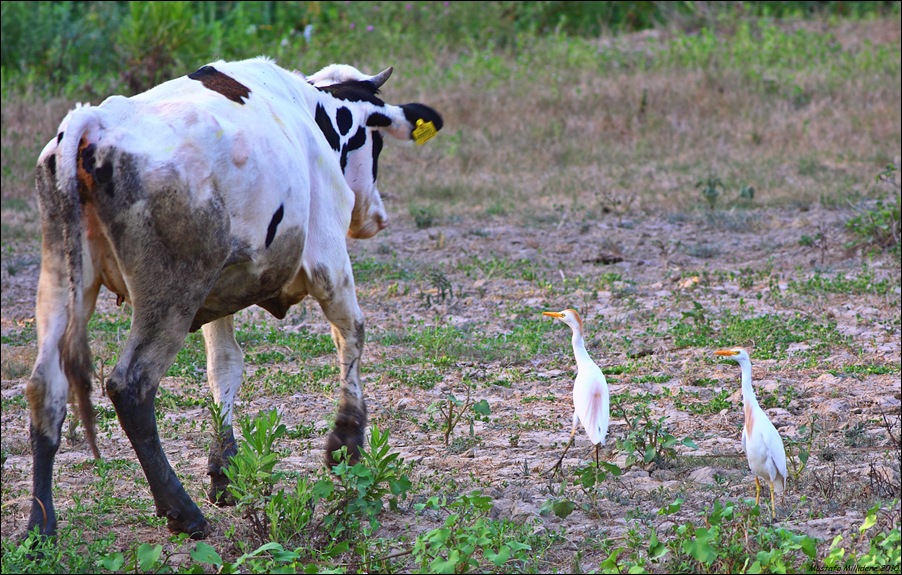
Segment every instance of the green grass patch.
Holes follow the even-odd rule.
[[[338,387],[340,372],[338,366],[329,364],[320,366],[301,366],[300,372],[294,373],[283,371],[277,366],[271,368],[263,367],[256,370],[252,377],[254,384],[242,386],[241,395],[243,399],[250,399],[262,391],[268,394],[279,396],[289,396],[299,392],[310,392],[330,394]]]
[[[182,347],[177,354],[173,363],[167,371],[167,376],[180,377],[189,381],[196,382],[200,381],[205,377],[206,371],[206,357],[203,338],[200,332],[188,333]]]
[[[853,364],[851,365],[846,365],[839,369],[828,369],[827,372],[837,376],[845,375],[860,376],[893,374],[898,375],[902,374],[902,367],[898,364],[893,365],[885,364]]]
[[[713,394],[694,391],[689,391],[680,389],[674,396],[674,406],[680,410],[699,415],[708,415],[718,413],[726,409],[732,409],[735,405],[728,399],[732,392],[730,390],[724,389]]]
[[[443,378],[442,374],[438,369],[427,367],[421,369],[411,368],[406,369],[399,367],[386,369],[383,373],[383,377],[390,381],[395,380],[403,386],[427,390],[434,388]]]
[[[282,330],[275,326],[253,324],[243,324],[236,329],[236,340],[248,354],[262,353],[271,351],[268,346],[277,346],[280,352],[285,353],[286,359],[303,360],[311,359],[335,353],[335,346],[330,335],[311,333],[305,330],[300,330],[293,332]]]
[[[458,361],[469,361],[482,362],[503,361],[510,364],[519,364],[549,351],[556,343],[546,335],[556,327],[549,321],[527,317],[519,317],[508,330],[498,334],[488,334],[471,325],[459,327],[449,325],[427,326],[421,324],[412,326],[403,332],[391,331],[376,335],[375,339],[380,344],[399,350],[402,355],[399,360],[432,364],[438,367]],[[529,316],[538,315],[531,310]]]
[[[801,294],[811,294],[824,293],[861,295],[866,294],[885,295],[900,285],[898,281],[892,281],[888,279],[878,279],[871,272],[863,271],[860,275],[849,277],[842,273],[830,277],[817,272],[810,278],[803,280],[788,280],[788,289]]]
[[[633,376],[630,380],[634,383],[654,383],[658,384],[665,383],[672,380],[674,376],[666,375],[643,375],[639,376]]]
[[[458,270],[465,273],[467,278],[504,279],[510,279],[530,281],[536,281],[539,276],[538,264],[530,260],[521,258],[516,260],[512,259],[500,258],[496,256],[486,257],[472,256],[456,265]]]
[[[829,354],[835,346],[850,347],[852,339],[839,333],[835,321],[829,320],[823,322],[815,320],[800,312],[789,315],[766,314],[753,317],[746,317],[727,311],[715,319],[709,316],[687,315],[672,325],[667,335],[673,337],[677,347],[701,347],[713,349],[737,346],[747,346],[754,349],[754,356],[758,359],[785,359],[790,344],[808,342],[812,346],[803,353],[810,356],[821,357]]]
[[[373,282],[378,283],[390,281],[410,281],[417,278],[417,274],[405,267],[397,261],[384,262],[371,258],[362,258],[353,261],[352,265],[354,272],[355,283],[359,284]]]

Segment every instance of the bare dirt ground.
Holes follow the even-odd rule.
[[[715,499],[742,500],[754,495],[754,482],[740,449],[741,403],[738,366],[712,359],[712,348],[678,347],[666,328],[701,306],[715,329],[723,315],[801,317],[836,328],[847,340],[812,363],[814,338],[791,343],[785,360],[755,360],[754,341],[735,341],[751,349],[757,394],[779,399],[767,412],[784,438],[796,437],[815,413],[818,423],[811,459],[778,508],[781,525],[824,540],[856,533],[868,508],[881,500],[892,507],[880,519],[884,529],[899,522],[899,459],[900,394],[900,299],[898,258],[888,254],[871,258],[843,247],[849,211],[789,207],[691,214],[612,216],[590,221],[564,211],[528,225],[497,219],[462,219],[421,229],[402,216],[374,240],[350,242],[351,257],[363,267],[393,270],[395,276],[358,272],[358,295],[368,323],[365,376],[371,423],[391,431],[391,447],[411,463],[416,494],[395,513],[384,513],[381,536],[395,538],[401,548],[437,522],[415,513],[411,504],[433,493],[457,494],[480,488],[495,500],[494,517],[532,524],[534,532],[561,531],[565,542],[535,560],[538,571],[569,571],[574,551],[582,551],[583,568],[594,569],[605,555],[590,541],[617,540],[636,522],[664,533],[673,522],[700,521]],[[572,411],[571,384],[575,370],[567,327],[559,324],[545,335],[550,353],[499,358],[486,351],[486,337],[500,343],[524,320],[541,318],[540,311],[577,307],[585,318],[588,352],[609,375],[611,394],[655,392],[652,411],[677,438],[692,437],[699,449],[678,448],[679,458],[663,466],[635,467],[605,484],[596,501],[548,474],[568,437]],[[4,251],[2,271],[3,399],[2,426],[3,538],[23,531],[30,504],[31,459],[23,389],[36,351],[31,324],[39,260],[38,244],[25,240]],[[334,391],[303,389],[288,395],[267,395],[257,390],[256,366],[248,366],[238,416],[277,407],[289,428],[315,424],[313,438],[283,441],[285,470],[312,471],[321,463],[322,445],[334,407]],[[200,502],[206,483],[207,427],[187,424],[208,419],[203,407],[183,407],[167,413],[162,424],[164,447],[190,493]],[[170,544],[164,527],[144,521],[151,493],[125,476],[114,488],[125,508],[111,510],[106,524],[124,546],[134,541]],[[89,462],[91,453],[84,441],[64,442],[56,459],[56,499],[61,525],[97,476]],[[473,383],[472,397],[489,401],[489,420],[458,425],[447,448],[429,407],[451,394],[464,398],[466,382]],[[891,284],[887,293],[793,292],[793,283],[817,276],[871,277]],[[425,350],[386,336],[437,327],[454,326],[463,337],[449,343],[449,360],[437,367]],[[257,309],[238,314],[239,322],[269,322],[284,329],[326,334],[328,327],[316,305],[308,299],[279,324]],[[226,557],[236,551],[228,528],[243,521],[231,511],[201,503],[215,530],[209,541]],[[702,402],[727,388],[732,407],[703,416],[676,407],[673,394],[697,392]],[[135,460],[132,449],[115,421],[100,429],[100,448],[106,458]],[[431,390],[409,384],[385,365],[404,355],[418,359],[398,368],[410,379],[419,371],[439,371],[441,379]],[[568,477],[594,455],[582,429],[563,466]],[[605,457],[623,465],[626,455],[613,446],[628,430],[622,418],[612,417]],[[575,500],[577,509],[564,520],[539,510],[552,496]],[[268,368],[294,372],[335,363],[331,354],[301,364],[294,359]],[[188,386],[169,376],[162,386],[175,394],[202,394],[204,384]],[[654,512],[678,497],[685,500],[682,511],[665,523]],[[99,311],[116,313],[113,294],[102,292]],[[110,410],[110,402],[95,388],[94,405]],[[823,238],[817,245],[799,245],[801,235]],[[141,503],[138,511],[127,509],[130,496]]]

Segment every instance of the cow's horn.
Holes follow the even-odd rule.
[[[371,78],[371,81],[375,84],[376,88],[380,88],[388,79],[391,75],[393,71],[393,67],[389,67],[384,70]]]

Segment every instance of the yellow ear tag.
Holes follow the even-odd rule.
[[[416,127],[412,133],[413,138],[417,145],[421,145],[436,135],[437,131],[432,121],[425,122],[422,118],[416,121]]]

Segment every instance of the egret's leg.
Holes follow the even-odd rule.
[[[772,519],[776,520],[775,519],[776,517],[775,510],[775,505],[774,492],[773,485],[771,482],[770,487],[770,491],[772,507]]]
[[[575,427],[574,429],[574,433],[571,433],[570,438],[561,456],[556,464],[548,471],[553,472],[561,468],[562,462],[567,452],[571,446],[574,442],[575,432]]]
[[[600,467],[599,458],[599,445],[601,444],[596,444],[595,447],[596,468]]]
[[[574,442],[575,435],[577,430],[578,418],[576,412],[574,412],[572,429],[568,443],[565,449],[557,463],[548,472],[553,472],[560,469],[562,464],[563,459],[570,447]]]
[[[756,505],[760,504],[759,503],[760,497],[760,491],[761,489],[759,480],[757,476],[755,477],[756,487]]]

